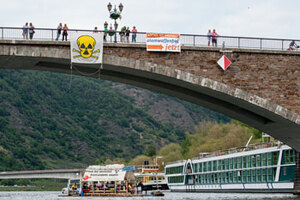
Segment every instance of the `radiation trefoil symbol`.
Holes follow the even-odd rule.
[[[83,58],[93,58],[97,60],[100,57],[96,56],[93,56],[94,53],[100,53],[100,51],[99,49],[94,51],[96,42],[94,38],[93,37],[84,35],[85,36],[80,36],[77,40],[77,44],[80,51],[74,48],[73,49],[72,51],[75,52],[79,53],[81,55],[73,56],[74,60],[76,58],[82,57]]]

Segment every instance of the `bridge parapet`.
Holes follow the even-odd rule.
[[[276,38],[270,38],[252,37],[230,36],[223,36],[219,35],[217,38],[219,46],[225,45],[230,48],[249,49],[259,49],[282,50],[287,50],[291,41],[296,41],[296,43],[300,43],[300,39]],[[185,46],[198,46],[207,47],[207,35],[181,34],[180,39],[181,44]],[[44,41],[55,41],[57,29],[55,28],[35,28],[35,32],[33,40]],[[22,33],[24,28],[20,27],[0,27],[0,39],[4,40],[7,39],[17,39],[19,40],[23,38]],[[137,43],[146,43],[146,32],[137,32],[136,39]],[[94,30],[70,29],[68,29],[69,34],[81,32],[94,32]],[[107,36],[107,42],[114,42],[113,36],[111,37]],[[117,37],[117,42],[120,43],[120,37]],[[104,30],[100,30],[97,32],[104,32]],[[115,33],[119,36],[119,31]]]

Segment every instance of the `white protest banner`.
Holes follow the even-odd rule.
[[[71,38],[71,62],[74,63],[99,64],[102,63],[103,51],[103,33],[101,32],[94,33],[90,32],[75,32],[77,33],[72,33]]]
[[[175,34],[157,33],[147,33],[146,43],[147,47],[147,51],[155,51],[174,52],[179,52],[181,51],[180,40],[180,34]]]

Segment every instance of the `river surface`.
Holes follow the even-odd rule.
[[[228,193],[178,193],[166,192],[164,197],[133,197],[129,198],[121,197],[84,197],[80,198],[76,197],[59,197],[60,192],[0,192],[0,200],[76,200],[80,199],[89,200],[97,200],[102,199],[109,200],[107,199],[120,200],[132,199],[135,200],[193,200],[296,200],[300,200],[300,196],[295,196],[291,194],[256,194],[250,193],[246,194]]]

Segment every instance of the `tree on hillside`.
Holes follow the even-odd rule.
[[[191,142],[189,137],[188,134],[189,136],[188,132],[187,135],[185,139],[182,143],[182,154],[184,158],[187,158],[191,144]]]
[[[151,164],[152,158],[144,155],[140,155],[136,157],[129,162],[129,165],[136,165],[134,166],[139,165],[143,165],[144,163],[144,161],[149,161]]]
[[[154,144],[150,144],[146,149],[144,153],[146,156],[152,157],[156,155],[156,148]]]
[[[200,127],[201,132],[197,132],[192,135],[187,133],[187,137],[191,141],[191,145],[190,145],[188,157],[193,157],[198,156],[200,152],[209,152],[236,147],[244,146],[252,134],[252,130],[247,127],[234,123],[229,123],[227,124],[220,124],[210,125],[200,124],[201,128]],[[203,127],[208,127],[208,129],[203,129]]]
[[[182,160],[183,158],[182,153],[182,149],[180,145],[179,144],[171,143],[166,146],[165,146],[159,150],[158,155],[162,157],[162,161],[166,163],[166,162],[170,162],[178,160]]]

